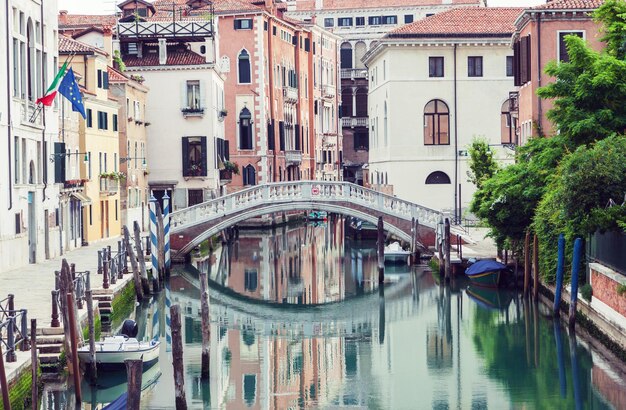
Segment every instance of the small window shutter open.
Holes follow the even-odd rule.
[[[295,150],[298,151],[301,149],[300,142],[300,128],[298,124],[295,124]]]
[[[204,109],[207,108],[206,99],[206,91],[205,82],[203,81],[199,81],[200,102],[200,108]]]
[[[201,137],[201,171],[203,176],[207,176],[208,175],[207,162],[207,153],[208,149],[207,144],[207,138],[205,137]]]
[[[285,149],[284,127],[284,123],[283,121],[279,121],[279,144],[280,151],[284,151]]]
[[[189,144],[188,137],[183,137],[182,140],[182,175],[185,176],[189,176]]]
[[[270,150],[274,150],[275,148],[275,120],[272,119],[271,123],[268,124],[268,149]]]
[[[239,20],[235,19],[234,22],[234,29],[237,30],[241,28],[241,20]]]
[[[229,154],[229,142],[228,140],[224,140],[224,156],[226,160],[228,160],[230,159]]]
[[[109,79],[108,72],[103,72],[103,88],[105,89],[109,89]]]
[[[55,142],[54,145],[54,168],[55,172],[54,177],[54,183],[61,183],[65,182],[65,155],[60,155],[65,153],[65,143]]]
[[[97,86],[98,88],[102,88],[102,70],[98,69],[97,72]]]

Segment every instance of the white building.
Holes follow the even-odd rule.
[[[137,109],[145,112],[148,127],[147,138],[148,186],[159,202],[166,191],[172,199],[172,211],[201,203],[219,194],[220,183],[219,170],[222,158],[218,158],[226,146],[222,112],[224,105],[224,79],[215,64],[216,60],[213,25],[203,20],[204,24],[196,24],[192,21],[173,22],[175,17],[164,12],[162,17],[152,15],[155,10],[151,3],[126,1],[118,5],[123,11],[117,27],[117,41],[113,48],[119,49],[126,68],[126,75],[143,77],[143,84],[150,89],[146,105]],[[134,13],[149,18],[136,27]],[[171,30],[175,23],[186,27],[180,33]],[[140,31],[147,27],[152,34],[146,36]]]
[[[0,89],[0,133],[5,141],[0,154],[0,250],[1,270],[7,270],[56,256],[61,252],[58,207],[58,186],[54,184],[53,145],[58,135],[58,105],[36,114],[35,100],[42,96],[56,74],[57,60],[57,1],[11,0],[6,0],[0,12],[0,43],[4,49],[0,54],[0,63],[3,73]]]
[[[514,143],[514,127],[510,127],[509,91],[513,89],[512,52],[510,45],[515,20],[522,10],[517,8],[465,8],[443,12],[392,31],[371,49],[364,58],[369,70],[370,166],[369,183],[403,198],[435,209],[448,210],[459,218],[470,202],[475,188],[467,179],[468,161],[467,150],[475,137],[484,137],[493,145],[500,161],[512,160],[512,152],[501,145]]]

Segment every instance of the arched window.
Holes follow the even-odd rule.
[[[445,102],[438,100],[432,100],[427,103],[424,109],[424,145],[450,145],[449,132],[449,109]]]
[[[385,100],[384,107],[384,125],[383,123],[384,128],[383,133],[384,131],[384,146],[386,147],[388,144],[388,117],[387,104]]]
[[[342,91],[342,116],[345,117],[352,117],[353,115],[353,92],[351,88],[347,88],[343,90]]]
[[[252,165],[248,165],[243,168],[243,174],[242,172],[243,180],[243,185],[256,185],[256,173],[255,169]]]
[[[28,184],[35,184],[36,180],[35,167],[35,165],[33,161],[30,161],[29,166]]]
[[[368,117],[368,112],[367,108],[368,104],[368,93],[367,89],[363,88],[359,88],[356,92],[356,117]]]
[[[355,57],[355,68],[362,69],[366,67],[362,61],[362,59],[367,51],[367,47],[365,43],[361,41],[360,41],[358,42],[357,42],[354,49]]]
[[[503,104],[501,108],[501,144],[508,144],[515,143],[515,125],[512,120],[510,109],[510,104],[512,100],[508,98]]]
[[[248,52],[244,48],[240,53],[238,57],[238,71],[239,83],[242,84],[247,83],[251,83],[251,78],[250,71],[251,73],[250,64],[250,57]]]
[[[241,111],[239,117],[239,149],[244,150],[248,150],[253,148],[252,143],[252,124],[251,113],[245,106]]]
[[[29,18],[27,22],[27,45],[28,49],[26,57],[26,62],[27,70],[26,74],[28,79],[27,82],[27,98],[34,102],[37,97],[36,87],[37,79],[36,72],[35,74],[37,63],[36,65],[35,48],[35,34],[32,20]]]
[[[440,171],[436,171],[432,173],[426,178],[425,184],[450,184],[451,182],[449,176],[445,173]]]
[[[351,43],[347,42],[343,42],[341,46],[340,53],[340,67],[343,69],[349,69],[353,68],[352,59],[352,47]]]

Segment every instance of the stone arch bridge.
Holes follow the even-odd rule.
[[[376,224],[379,216],[383,217],[384,229],[405,241],[410,242],[412,218],[418,222],[417,241],[424,248],[435,245],[437,226],[445,215],[441,212],[348,182],[307,181],[291,181],[258,185],[171,213],[170,218],[170,244],[173,260],[180,260],[189,252],[203,241],[225,229],[245,220],[271,213],[277,213],[301,210],[319,210],[347,215]],[[453,226],[451,230],[453,236],[462,236],[463,232],[459,226]]]

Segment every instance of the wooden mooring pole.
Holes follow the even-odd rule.
[[[31,390],[31,396],[32,410],[37,410],[39,406],[38,405],[38,370],[39,368],[37,350],[37,319],[31,319],[31,325],[30,334],[31,342],[30,346],[31,350],[31,375],[32,379]]]
[[[3,406],[5,410],[11,410],[10,400],[8,392],[8,385],[5,371],[4,358],[2,348],[2,343],[0,343],[0,387],[2,392]]]
[[[534,234],[533,239],[533,297],[535,301],[538,301],[539,281],[539,255],[538,238],[536,234]]]
[[[553,317],[560,317],[560,307],[562,288],[563,283],[564,265],[565,240],[563,234],[560,234],[558,240],[558,253],[557,260],[556,281],[556,285],[554,298],[553,311]]]
[[[93,290],[89,289],[85,291],[86,297],[87,307],[88,321],[89,343],[89,349],[91,362],[90,371],[94,379],[97,377],[96,353],[95,348],[95,327],[93,307],[93,302],[92,291]]]
[[[130,244],[130,236],[129,231],[126,225],[123,226],[124,242],[124,246],[130,258],[131,266],[133,272],[133,276],[136,294],[137,300],[139,301],[143,300],[143,286],[141,280],[137,259],[135,257],[135,253]]]
[[[134,231],[134,239],[137,252],[137,259],[139,266],[144,294],[150,294],[150,287],[145,262],[145,258],[143,253],[141,237],[141,230],[139,225],[137,221],[134,221],[133,229]],[[150,244],[149,240],[147,243]],[[149,251],[147,254],[149,255]]]
[[[378,281],[379,285],[384,283],[384,249],[385,245],[384,240],[384,226],[383,217],[379,215],[378,219],[377,230],[377,251],[378,273]]]
[[[583,243],[581,238],[575,238],[572,262],[571,282],[570,297],[571,295],[568,323],[571,330],[575,328],[578,294],[579,276],[579,272],[583,248]]]
[[[529,297],[530,275],[530,268],[531,270],[530,261],[530,233],[528,230],[526,233],[524,245],[524,286],[523,291],[524,297]]]
[[[143,364],[142,360],[134,360],[128,359],[124,361],[127,373],[127,396],[128,398],[126,408],[128,410],[139,410],[140,406],[142,379]]]
[[[80,379],[80,372],[78,360],[77,343],[78,339],[76,321],[73,306],[74,308],[74,296],[72,292],[68,292],[66,295],[66,303],[68,314],[70,331],[71,361],[75,393],[76,403],[81,403],[82,399]]]
[[[451,266],[450,259],[451,255],[450,230],[450,222],[449,218],[445,218],[444,225],[444,254],[445,262],[444,266],[445,272],[445,280],[449,283],[451,276]]]
[[[207,380],[210,378],[210,306],[208,284],[208,276],[206,272],[201,272],[199,276],[201,287],[201,318],[202,340],[201,367],[201,378]]]
[[[187,410],[186,396],[184,386],[184,373],[183,350],[181,327],[181,313],[179,304],[175,304],[170,307],[171,323],[172,351],[174,381],[175,387],[175,404],[177,410]]]

